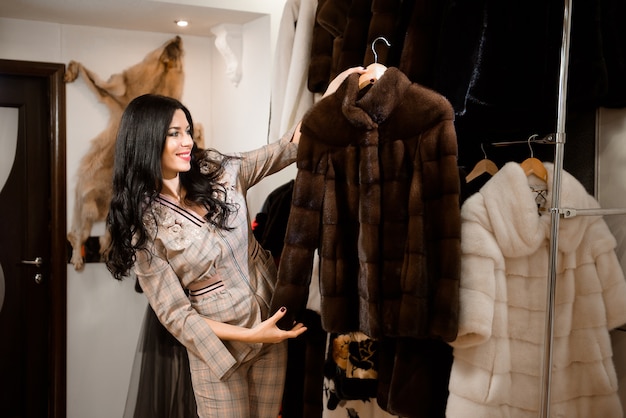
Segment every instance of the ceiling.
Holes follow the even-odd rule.
[[[243,24],[258,18],[262,14],[224,8],[205,6],[216,2],[211,0],[195,1],[195,4],[188,4],[183,0],[0,0],[0,17],[16,19],[40,21],[63,24],[100,27],[117,29],[184,34],[198,36],[212,36],[211,27],[221,23]],[[182,19],[189,20],[189,26],[185,28],[178,28],[174,22]]]

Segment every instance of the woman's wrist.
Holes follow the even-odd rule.
[[[250,343],[255,343],[258,342],[254,340],[254,329],[252,328],[242,328],[240,339],[241,342]]]

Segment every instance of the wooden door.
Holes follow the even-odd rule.
[[[66,343],[66,233],[65,116],[65,87],[63,81],[64,65],[56,64],[0,60],[0,112],[3,121],[0,127],[0,142],[2,149],[0,180],[0,385],[0,417],[11,418],[65,417]]]

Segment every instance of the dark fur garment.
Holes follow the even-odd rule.
[[[315,105],[303,119],[297,162],[298,169],[273,306],[274,310],[286,305],[287,313],[280,325],[288,329],[305,308],[311,276],[314,251],[319,250],[322,326],[328,332],[344,333],[358,330],[373,338],[402,336],[419,338],[434,337],[449,341],[455,339],[458,315],[458,291],[460,252],[459,176],[456,160],[457,147],[451,106],[443,96],[409,81],[398,69],[391,67],[368,91],[358,90],[358,74],[350,75],[335,93]]]

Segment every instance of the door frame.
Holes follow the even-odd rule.
[[[50,146],[50,188],[51,192],[50,213],[51,240],[50,245],[51,262],[50,269],[50,316],[51,320],[50,347],[50,368],[48,398],[48,418],[66,418],[66,383],[67,289],[66,236],[67,232],[66,209],[66,98],[64,76],[65,64],[0,59],[0,75],[10,75],[40,77],[47,81],[48,91]]]

